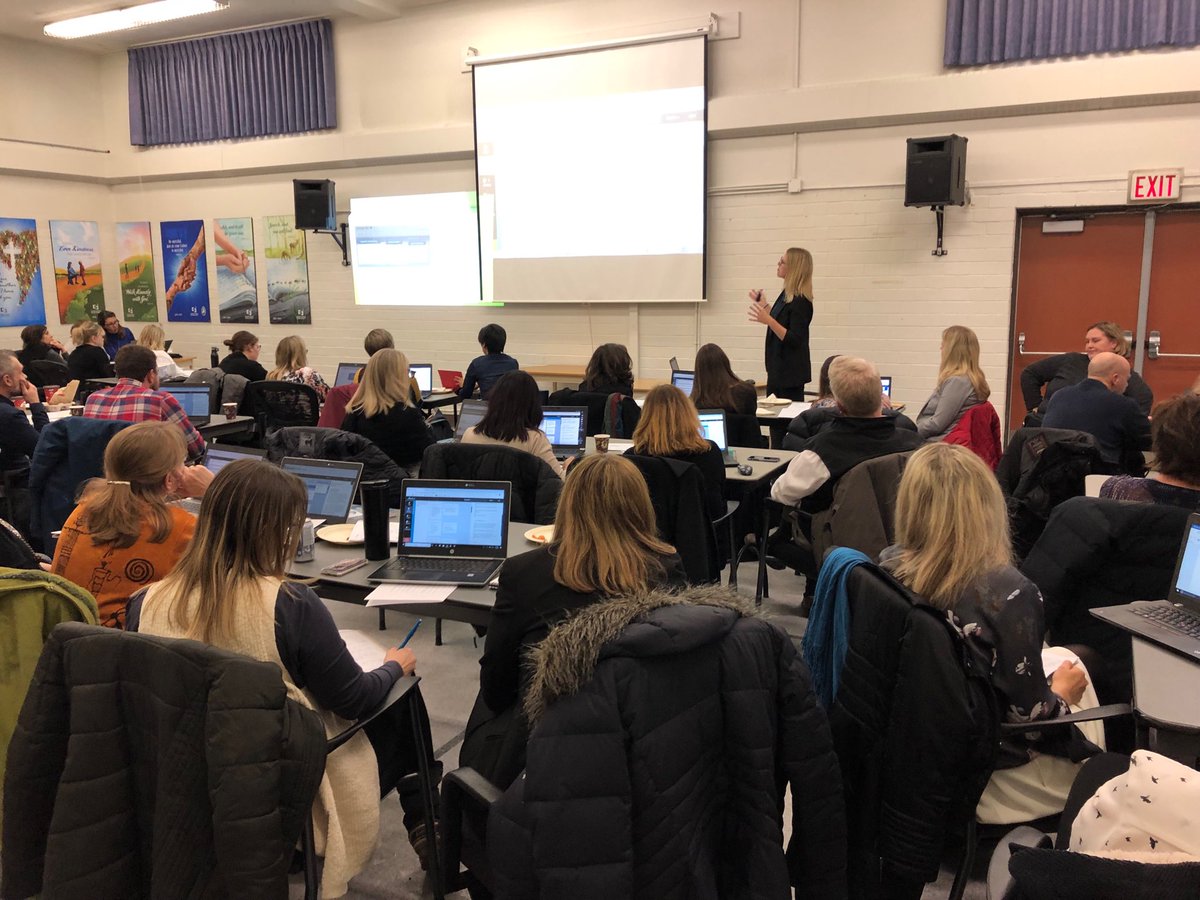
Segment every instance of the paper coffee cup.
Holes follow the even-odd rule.
[[[597,434],[594,438],[596,451],[599,453],[606,453],[609,448],[610,435],[606,434]]]
[[[223,403],[222,408],[226,419],[232,420],[237,416],[237,404],[233,402]]]

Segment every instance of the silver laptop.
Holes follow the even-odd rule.
[[[340,362],[338,366],[334,384],[334,388],[354,383],[355,377],[360,369],[364,367],[366,363],[348,362]]]
[[[733,467],[738,465],[736,453],[729,445],[727,431],[726,414],[724,410],[700,410],[699,415],[702,433],[705,438],[714,442],[721,451],[725,467]]]
[[[160,391],[171,394],[179,403],[192,425],[198,427],[209,423],[211,416],[212,391],[211,386],[203,384],[172,384],[160,386]]]
[[[541,427],[551,444],[556,458],[562,460],[571,457],[582,457],[585,451],[587,432],[587,407],[543,407],[543,419]]]
[[[280,467],[304,480],[308,496],[307,517],[330,524],[344,523],[347,519],[356,494],[363,467],[362,463],[291,457],[283,457]]]
[[[694,372],[685,370],[676,370],[671,372],[671,383],[685,394],[690,397],[692,393],[694,382]]]
[[[427,399],[432,393],[432,388],[433,368],[432,364],[410,364],[409,370],[410,376],[416,380],[423,399]]]
[[[1095,608],[1091,611],[1093,615],[1141,638],[1162,646],[1195,660],[1200,660],[1200,513],[1193,513],[1189,518],[1182,542],[1170,591],[1165,601],[1139,601],[1121,606]]]
[[[400,532],[396,557],[373,572],[367,580],[388,583],[432,583],[482,586],[490,580],[506,558],[511,486],[508,481],[470,481],[407,479],[402,483]]]
[[[486,401],[478,400],[465,400],[460,406],[453,438],[444,439],[441,443],[446,443],[456,441],[461,441],[467,430],[478,425],[486,413],[487,407]]]
[[[265,450],[237,445],[214,444],[210,443],[207,448],[203,465],[215,476],[229,463],[243,459],[264,460],[267,455]]]

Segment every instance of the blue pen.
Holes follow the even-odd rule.
[[[417,619],[417,620],[405,637],[402,642],[398,645],[397,649],[404,649],[408,644],[422,623],[422,619]]]

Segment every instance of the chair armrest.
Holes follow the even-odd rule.
[[[503,796],[503,791],[471,767],[461,767],[444,775],[441,784],[441,826],[443,882],[451,890],[457,890],[460,883],[460,863],[462,855],[463,812],[469,808],[478,812],[485,817],[491,806]]]
[[[331,753],[344,744],[364,727],[407,696],[410,692],[418,691],[420,676],[403,676],[397,681],[379,706],[353,723],[350,727],[328,739],[326,745],[326,753]]]
[[[715,529],[725,524],[738,509],[741,501],[737,500],[726,501],[726,510],[725,514],[710,523]]]
[[[1002,837],[996,846],[989,863],[986,882],[988,900],[1008,900],[1015,886],[1008,867],[1012,852],[1011,846],[1048,848],[1053,846],[1051,837],[1039,830],[1023,824],[1012,830]]]
[[[1033,731],[1039,731],[1046,728],[1119,717],[1132,714],[1132,707],[1128,704],[1110,704],[1051,719],[1027,723],[1000,723],[1000,734],[1018,734]]]

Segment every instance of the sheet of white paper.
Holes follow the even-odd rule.
[[[633,445],[633,441],[615,440],[610,439],[609,452],[623,454],[626,450],[631,449]]]
[[[370,671],[383,664],[385,651],[391,645],[372,636],[380,632],[366,632],[358,630],[338,630],[345,643],[350,654],[364,671]]]
[[[810,408],[811,402],[792,402],[779,411],[778,417],[782,419],[791,419]]]
[[[375,588],[366,598],[366,607],[412,604],[427,604],[443,602],[457,589],[456,585],[389,584],[384,584]]]
[[[352,542],[363,542],[365,538],[364,526],[362,520],[355,522],[349,539]],[[389,522],[389,540],[392,544],[397,543],[399,535],[399,522]]]
[[[1041,653],[1044,673],[1049,677],[1065,662],[1069,661],[1075,663],[1079,663],[1079,657],[1069,652],[1065,652],[1063,648],[1053,648],[1045,647]]]

